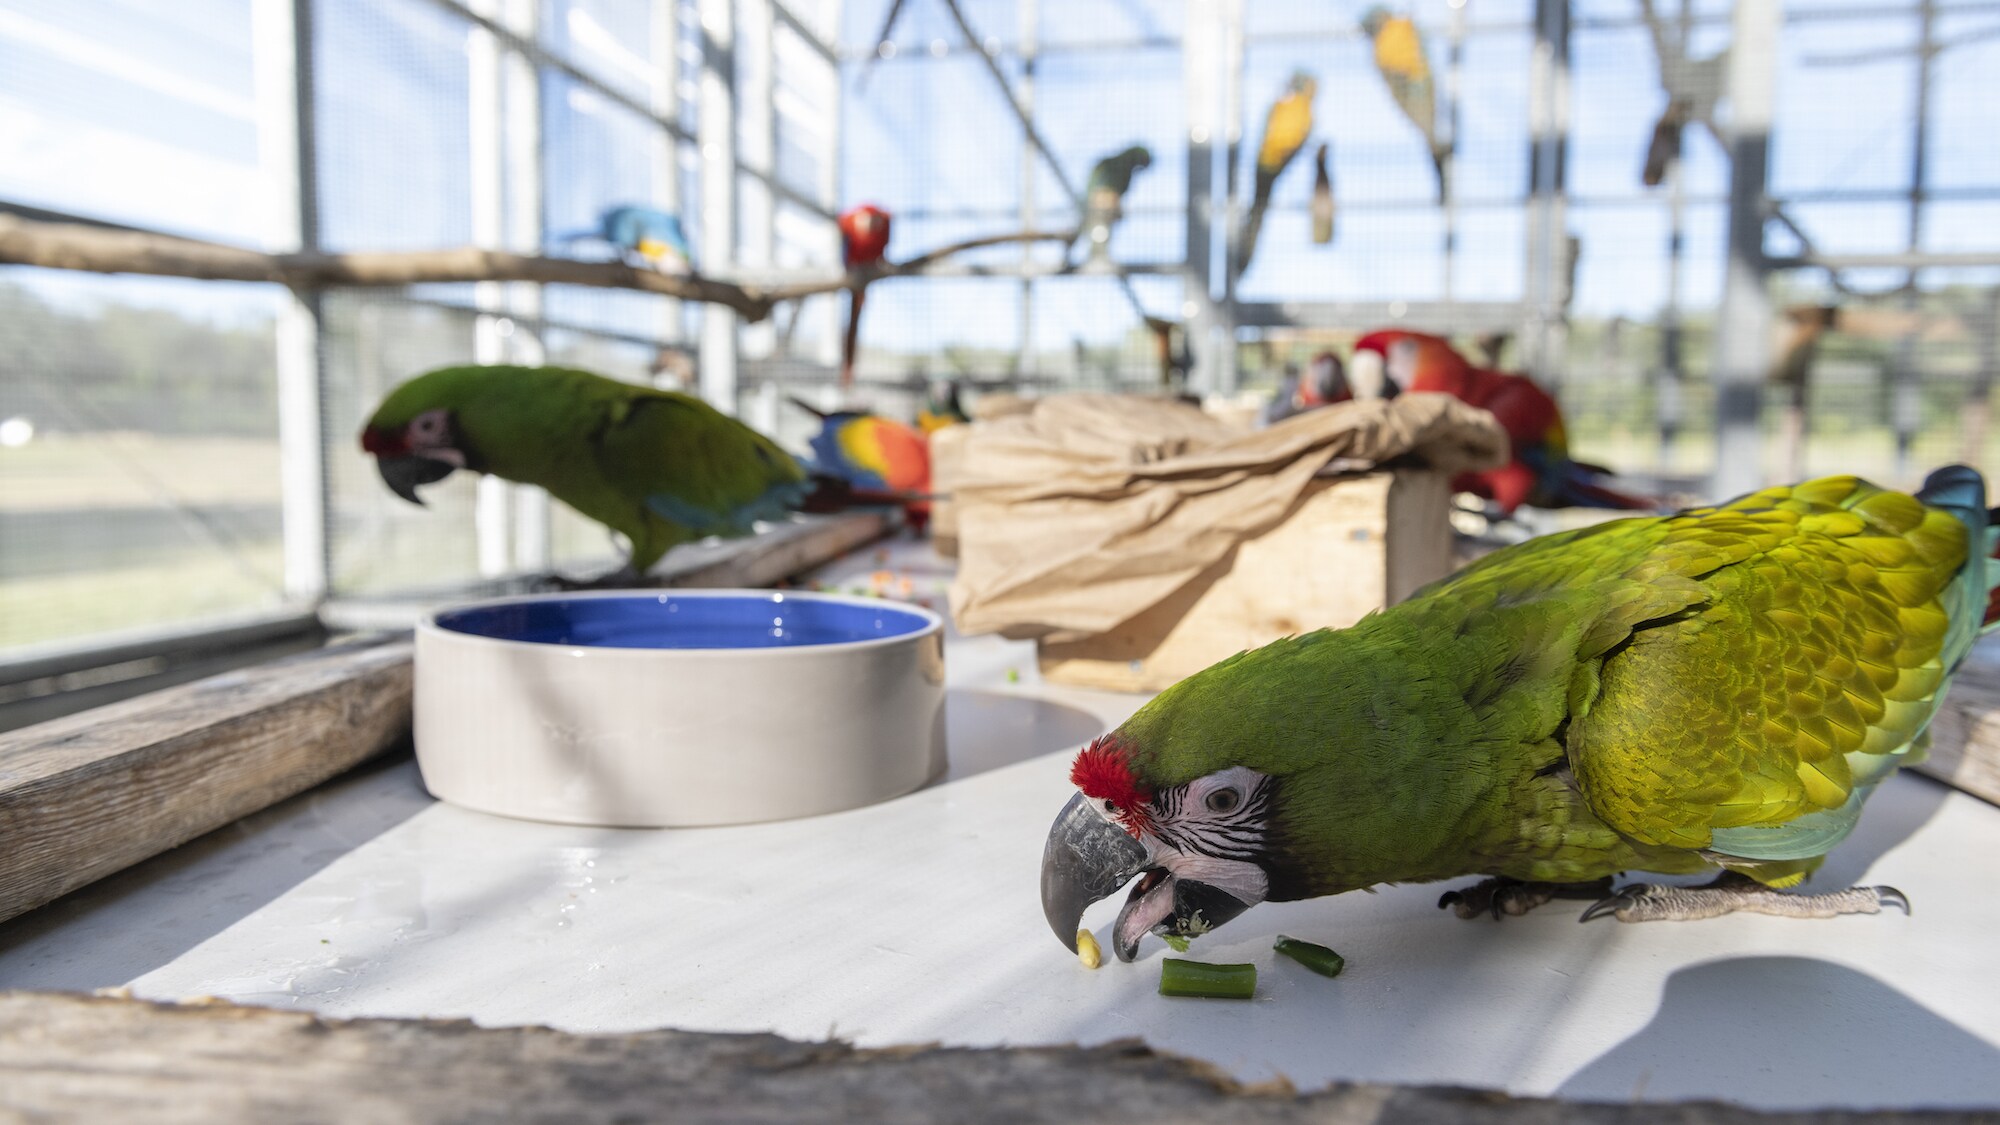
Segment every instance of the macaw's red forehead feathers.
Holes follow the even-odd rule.
[[[399,456],[409,451],[405,436],[399,431],[387,430],[369,426],[363,430],[360,436],[361,447],[366,454]]]
[[[1131,768],[1129,749],[1115,734],[1107,734],[1095,740],[1079,753],[1071,772],[1072,783],[1092,801],[1109,801],[1127,828],[1135,833],[1149,819],[1147,811],[1152,795],[1151,790],[1137,779]]]

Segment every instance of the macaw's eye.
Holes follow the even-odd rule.
[[[1206,797],[1205,804],[1210,811],[1220,814],[1226,814],[1237,808],[1241,799],[1239,792],[1233,788],[1221,788],[1212,792]]]

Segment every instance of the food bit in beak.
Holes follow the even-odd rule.
[[[1102,965],[1102,954],[1101,949],[1093,934],[1087,930],[1079,930],[1076,939],[1078,957],[1084,968],[1094,970]]]

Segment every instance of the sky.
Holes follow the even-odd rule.
[[[258,242],[269,196],[260,174],[249,0],[0,0],[0,198],[229,241]],[[1279,183],[1253,268],[1240,289],[1246,300],[1440,299],[1444,225],[1423,143],[1390,102],[1355,25],[1364,3],[1250,0],[1240,130],[1247,165],[1267,106],[1295,68],[1318,76],[1315,140],[1329,140],[1341,221],[1334,245],[1317,248],[1306,237],[1311,164],[1298,160]],[[466,25],[425,0],[320,0],[318,15],[323,224],[329,247],[390,249],[454,244],[470,238]],[[908,0],[895,59],[845,72],[841,175],[845,201],[874,200],[898,214],[893,254],[1017,227],[1023,159],[1019,128],[977,57],[931,51],[959,40],[940,3]],[[1181,260],[1186,110],[1178,49],[1077,50],[1074,44],[1181,35],[1181,0],[1042,0],[1034,99],[1043,132],[1074,183],[1098,156],[1141,140],[1156,156],[1135,186],[1113,248],[1123,260],[1169,263]],[[1637,0],[1578,0],[1572,46],[1569,228],[1582,239],[1576,312],[1650,320],[1667,299],[1665,193],[1642,189],[1637,172],[1662,95],[1644,30],[1596,25],[1634,16]],[[1836,66],[1837,56],[1913,44],[1915,18],[1788,23],[1783,39],[1770,183],[1775,193],[1902,189],[1910,180],[1915,68],[1910,53]],[[1463,300],[1514,300],[1522,296],[1529,0],[1466,0],[1453,295]],[[601,206],[656,195],[648,126],[624,107],[556,74],[543,78],[548,228],[579,230]],[[871,292],[866,344],[877,348],[1014,347],[1022,287],[1004,279],[958,279],[887,284]],[[1982,111],[2000,103],[2000,36],[1948,50],[1932,80],[1928,184],[1947,195],[2000,187],[2000,155]],[[644,0],[543,0],[549,45],[625,92],[643,97],[648,56]],[[14,270],[0,279],[26,278],[58,300],[156,302],[222,321],[263,314],[274,299],[266,289]],[[1684,174],[1689,196],[1683,302],[1703,309],[1719,297],[1726,163],[1707,137],[1691,130]],[[1033,287],[1037,348],[1119,340],[1135,318],[1116,288],[1103,280],[1061,279]],[[1800,202],[1791,210],[1827,252],[1901,250],[1909,217],[1900,202]],[[1921,243],[1931,249],[2000,251],[2000,202],[1950,197],[1927,206]],[[780,174],[805,187],[816,178],[801,104],[817,91],[794,43],[780,68]],[[550,313],[619,330],[650,331],[657,306],[639,295],[555,293]],[[1020,40],[1018,0],[967,0],[977,33],[1011,46]],[[837,34],[852,49],[872,41],[888,0],[846,0]],[[1417,0],[1434,69],[1445,67],[1448,0]],[[1056,179],[1038,163],[1032,189],[1050,226],[1071,221]],[[831,247],[793,216],[783,260],[805,263]],[[1180,283],[1162,278],[1138,286],[1150,312],[1177,314]],[[1998,11],[1941,16],[1940,37],[2000,26]],[[1719,48],[1728,30],[1724,20],[1697,29],[1695,54]],[[700,201],[687,146],[680,171],[691,220]],[[1812,0],[1789,9],[1823,11],[1858,0]],[[817,23],[826,3],[795,5]]]

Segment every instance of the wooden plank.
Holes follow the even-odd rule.
[[[958,1049],[925,1046],[864,1050],[839,1042],[807,1043],[767,1034],[720,1034],[663,1030],[615,1035],[578,1035],[541,1028],[480,1028],[466,1021],[330,1020],[299,1012],[211,1004],[175,1007],[124,999],[0,992],[0,1119],[45,1122],[141,1120],[169,1125],[275,1121],[600,1123],[669,1120],[689,1125],[842,1121],[1032,1125],[1203,1123],[1358,1125],[1949,1125],[1994,1120],[1990,1111],[1917,1110],[1766,1112],[1715,1102],[1610,1104],[1513,1097],[1499,1091],[1346,1083],[1302,1094],[1283,1081],[1246,1088],[1202,1064],[1153,1051],[1134,1039],[1088,1048],[1071,1046]]]
[[[1158,691],[1234,653],[1319,627],[1343,627],[1448,573],[1453,566],[1448,487],[1440,473],[1421,471],[1378,472],[1313,484],[1281,523],[1248,541],[1169,597],[1110,632],[1074,640],[1039,642],[1038,663],[1044,679],[1112,691]]]
[[[405,640],[354,642],[229,673],[2,734],[0,749],[0,921],[12,917],[311,787],[382,751],[406,736],[412,712],[411,644]]]
[[[2000,638],[1991,638],[1979,644],[1956,675],[1950,692],[1930,726],[1932,742],[1928,758],[1914,769],[1988,802],[2000,806]]]
[[[728,553],[711,561],[692,561],[676,566],[670,557],[668,567],[659,573],[661,586],[700,588],[759,588],[771,585],[818,566],[887,535],[892,529],[892,517],[879,512],[854,512],[831,517],[805,518],[747,540],[736,541]]]

